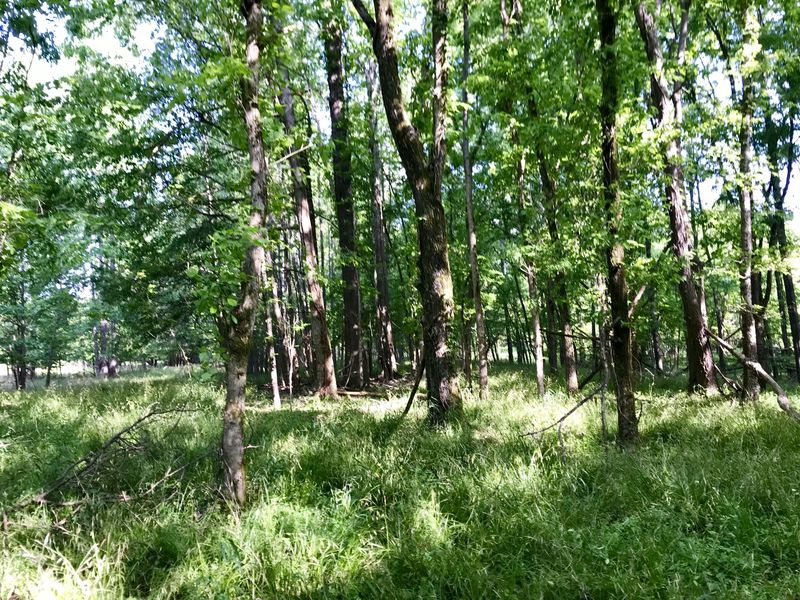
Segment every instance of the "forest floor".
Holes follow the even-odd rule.
[[[266,394],[253,392],[247,424],[249,504],[239,516],[219,501],[217,486],[222,391],[217,385],[166,375],[132,376],[100,384],[0,394],[0,509],[4,510],[0,564],[0,598],[576,598],[799,598],[800,588],[800,428],[777,409],[770,393],[758,405],[743,407],[721,399],[688,398],[677,382],[640,385],[642,443],[633,451],[624,451],[602,440],[599,405],[590,401],[567,420],[560,440],[555,428],[536,438],[520,434],[549,425],[575,403],[558,391],[536,399],[529,372],[493,365],[491,401],[481,404],[466,390],[464,419],[441,430],[428,429],[422,400],[402,422],[396,419],[405,401],[405,389],[391,393],[389,399],[289,400],[281,411],[271,410]],[[154,415],[101,451],[106,441],[156,405],[181,411]],[[53,485],[66,471],[61,488],[49,494],[49,502],[12,508]],[[76,481],[68,467],[90,451],[95,453],[75,468],[85,470]],[[613,404],[608,402],[609,438],[614,432]]]

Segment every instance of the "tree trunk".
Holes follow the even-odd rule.
[[[695,281],[695,274],[701,265],[694,257],[692,225],[686,208],[683,172],[681,135],[683,124],[683,108],[682,101],[683,81],[677,78],[671,85],[665,77],[662,49],[662,42],[655,19],[644,2],[636,4],[635,16],[651,68],[651,103],[658,111],[657,128],[667,133],[663,149],[666,203],[669,209],[672,250],[678,261],[680,274],[679,291],[682,303],[687,345],[688,384],[690,393],[699,388],[712,395],[718,392],[715,376],[712,351],[706,331],[708,325],[705,313],[704,300]],[[677,63],[682,66],[685,61],[685,52],[688,34],[690,0],[681,0],[682,9],[677,42]]]
[[[739,107],[741,122],[739,132],[739,144],[740,148],[738,185],[740,212],[740,291],[742,303],[741,315],[743,354],[748,361],[758,362],[757,334],[754,313],[752,283],[753,238],[752,225],[752,188],[751,175],[754,96],[752,77],[748,72],[742,72],[742,93]],[[743,42],[746,47],[751,47],[756,42],[751,21],[756,20],[748,1],[742,5],[741,24],[745,33]],[[743,392],[745,400],[754,401],[758,399],[760,385],[758,378],[751,370],[745,368],[743,376]]]
[[[778,273],[775,280],[780,319],[780,324],[782,348],[782,352],[787,354],[791,351],[792,347],[789,337],[787,323],[787,315],[782,276]]]
[[[366,75],[369,104],[369,144],[372,161],[371,167],[372,191],[372,233],[374,260],[374,283],[376,291],[375,299],[377,320],[379,331],[379,358],[383,381],[391,381],[397,374],[397,364],[395,356],[395,345],[390,313],[388,266],[386,251],[387,238],[386,240],[383,209],[384,195],[383,166],[377,137],[378,121],[378,100],[376,92],[376,64],[371,60],[366,67]]]
[[[260,43],[263,20],[261,2],[257,0],[245,0],[241,6],[246,23],[246,55],[249,74],[241,79],[241,95],[250,161],[251,187],[249,226],[254,231],[251,245],[247,250],[242,264],[243,278],[235,307],[219,316],[218,324],[226,357],[226,400],[223,412],[222,453],[224,493],[230,500],[241,506],[245,501],[244,434],[243,426],[248,357],[257,310],[264,266],[264,254],[261,231],[265,216],[267,171],[259,106]]]
[[[615,374],[619,441],[623,444],[634,443],[638,437],[638,425],[633,388],[632,343],[632,334],[629,324],[627,292],[624,261],[624,249],[619,236],[619,227],[622,217],[622,211],[619,189],[619,173],[617,159],[616,119],[618,106],[618,83],[616,50],[615,46],[617,17],[608,0],[596,0],[600,36],[602,97],[600,107],[602,134],[603,180],[603,193],[606,224],[611,238],[606,253],[608,269],[608,289],[610,298],[612,325],[612,353]]]
[[[511,334],[510,323],[510,316],[508,308],[508,304],[505,295],[503,295],[502,303],[503,303],[505,337],[507,349],[507,358],[509,363],[513,364],[514,362],[513,340]]]
[[[536,369],[537,387],[537,391],[540,396],[544,396],[545,390],[544,361],[542,343],[542,338],[540,322],[540,312],[538,306],[538,293],[536,275],[530,267],[526,272],[526,276],[528,284],[529,295],[531,299],[531,314],[532,312],[531,325],[534,342],[534,358]]]
[[[316,378],[317,393],[323,396],[336,396],[338,390],[323,293],[317,274],[317,246],[314,219],[314,211],[308,172],[304,167],[303,163],[305,152],[291,155],[289,160],[300,238],[304,251],[305,281],[309,295],[311,342]],[[281,96],[284,124],[287,134],[291,136],[294,132],[295,126],[294,99],[287,82],[284,86]],[[293,144],[290,148],[290,153],[294,153],[296,149]]]
[[[463,35],[464,43],[462,69],[462,101],[464,105],[462,116],[462,155],[464,166],[464,177],[466,210],[471,292],[475,313],[479,378],[479,392],[481,401],[486,401],[488,397],[488,362],[486,342],[485,323],[481,291],[480,277],[478,263],[478,254],[473,202],[472,159],[470,151],[469,132],[469,112],[467,106],[469,100],[467,86],[470,70],[469,4],[467,0],[463,0],[462,8],[463,24]]]
[[[560,271],[555,274],[555,283],[556,305],[561,326],[562,338],[561,342],[563,350],[562,359],[565,375],[566,388],[569,394],[577,393],[578,388],[577,362],[575,345],[571,323],[569,301],[566,282],[567,277],[565,272]],[[539,142],[535,150],[544,198],[545,214],[549,236],[552,243],[557,245],[559,241],[557,215],[558,201],[556,193],[556,183],[551,176],[544,150]],[[533,90],[529,90],[528,101],[527,105],[529,114],[534,119],[539,119],[539,110]]]
[[[714,299],[715,313],[718,337],[724,338],[724,333],[723,329],[724,321],[723,308],[717,292],[715,289],[713,295]],[[723,349],[718,345],[718,364],[723,373],[726,371],[726,363]]]
[[[465,313],[465,309],[466,299],[461,305],[462,337],[463,352],[462,361],[462,371],[464,374],[464,378],[467,383],[469,389],[472,390],[472,327],[472,319],[468,318]]]
[[[758,360],[767,372],[772,372],[771,348],[769,344],[769,327],[766,316],[766,309],[770,299],[772,284],[773,273],[770,269],[767,274],[766,290],[762,289],[762,281],[763,277],[762,272],[754,272],[752,278],[752,286],[757,352]],[[766,384],[761,380],[761,387],[765,388]],[[770,243],[770,248],[775,244]]]
[[[785,294],[787,310],[792,338],[795,376],[796,381],[800,382],[800,318],[798,318],[798,309],[793,279],[790,273],[784,273],[782,276]]]
[[[364,383],[364,374],[362,344],[361,297],[357,258],[355,223],[352,192],[351,153],[349,144],[342,60],[342,35],[340,15],[334,15],[325,28],[324,37],[325,60],[329,93],[329,108],[331,120],[331,138],[333,145],[333,161],[334,195],[338,228],[342,279],[344,284],[344,294],[343,303],[345,356],[343,373],[345,386],[361,390]]]
[[[772,118],[768,116],[765,121],[765,128],[768,140],[768,158],[773,199],[775,225],[779,250],[782,260],[786,261],[789,255],[789,249],[786,235],[784,198],[788,188],[788,180],[786,188],[782,190],[780,180],[778,159],[778,131]],[[795,290],[791,272],[787,271],[776,277],[778,299],[782,314],[781,325],[782,338],[785,349],[789,345],[784,316],[784,311],[788,317],[794,365],[795,380],[800,382],[800,320],[798,316]],[[794,154],[791,145],[789,155],[792,159]],[[789,144],[793,144],[790,138]]]
[[[559,310],[561,321],[561,326],[564,339],[564,358],[563,358],[567,391],[570,395],[578,392],[578,383],[576,349],[569,310],[569,305],[566,299],[566,285],[564,281],[559,287],[562,300],[559,304]]]
[[[657,375],[663,375],[664,369],[663,360],[663,356],[659,331],[659,318],[656,300],[656,295],[655,286],[650,285],[648,289],[648,300],[650,307],[650,332],[653,367]],[[651,259],[651,241],[646,239],[645,244],[646,258]]]
[[[281,311],[279,304],[274,274],[273,256],[271,252],[265,251],[265,260],[267,283],[267,288],[271,294],[270,301],[264,312],[266,338],[266,364],[269,371],[273,400],[273,405],[276,409],[281,407],[280,384],[278,361],[278,354],[282,351],[283,335],[276,336],[274,331],[281,331]],[[273,314],[276,319],[273,325]]]
[[[434,0],[431,13],[434,75],[433,90],[433,137],[429,161],[425,156],[424,148],[418,132],[412,123],[403,102],[392,22],[393,13],[391,0],[374,0],[375,20],[371,17],[360,0],[354,0],[355,6],[370,32],[378,65],[384,106],[390,129],[414,197],[418,228],[420,288],[422,303],[426,371],[430,422],[441,423],[453,409],[460,410],[461,404],[456,381],[453,376],[452,353],[448,345],[448,337],[454,312],[452,279],[449,262],[444,209],[441,194],[442,175],[446,157],[445,128],[447,80],[446,61],[447,0]]]
[[[552,279],[547,279],[546,301],[547,335],[546,333],[548,356],[548,369],[551,374],[556,374],[558,371],[558,357],[559,351],[558,347],[559,341],[554,332],[558,328],[559,324],[556,318],[555,304],[553,300],[554,293]]]

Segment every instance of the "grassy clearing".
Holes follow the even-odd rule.
[[[519,433],[550,423],[572,403],[559,392],[536,400],[528,373],[508,369],[495,371],[491,403],[481,405],[468,395],[465,421],[436,432],[425,427],[422,405],[398,426],[395,417],[405,398],[332,402],[301,399],[274,413],[257,395],[248,419],[250,506],[238,517],[219,504],[215,489],[221,391],[210,386],[177,379],[149,379],[0,396],[0,503],[7,507],[37,492],[75,460],[136,419],[154,402],[198,410],[155,420],[131,447],[84,485],[65,490],[63,502],[89,498],[87,505],[34,506],[9,516],[0,557],[0,598],[205,598],[797,598],[800,588],[800,429],[774,408],[771,396],[754,408],[688,398],[670,387],[643,392],[642,444],[635,452],[624,452],[600,442],[599,407],[591,403],[571,417],[564,429],[566,464],[562,463],[556,431],[531,440]],[[192,461],[187,469],[146,493],[167,471]],[[124,495],[134,499],[109,502]]]

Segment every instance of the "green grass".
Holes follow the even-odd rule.
[[[72,506],[33,506],[8,515],[0,557],[0,598],[263,598],[798,598],[800,592],[800,428],[777,410],[770,394],[756,407],[685,397],[672,386],[642,390],[642,442],[633,452],[601,443],[599,407],[591,402],[570,418],[563,430],[565,465],[554,429],[536,440],[519,433],[548,424],[573,403],[559,392],[537,400],[527,372],[498,368],[493,375],[491,401],[483,406],[467,392],[465,419],[440,431],[427,428],[422,401],[401,424],[395,419],[405,400],[400,394],[388,400],[292,401],[279,413],[267,408],[268,398],[251,395],[247,427],[250,504],[237,516],[219,501],[217,492],[220,388],[178,379],[139,379],[21,394],[0,393],[0,503],[6,508],[33,494],[60,475],[67,466],[137,418],[154,402],[198,409],[154,421],[129,451],[80,486],[69,487],[57,501],[89,500]],[[139,498],[168,471],[192,461],[191,466]],[[614,418],[609,405],[608,421],[613,435]],[[135,499],[109,501],[124,494]]]

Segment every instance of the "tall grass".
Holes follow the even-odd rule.
[[[268,408],[269,400],[252,393],[247,423],[249,504],[238,516],[221,503],[216,489],[222,391],[209,385],[174,379],[123,381],[75,388],[0,395],[0,502],[6,508],[46,487],[72,462],[136,419],[153,403],[197,409],[155,420],[116,462],[52,498],[66,505],[36,505],[8,515],[0,557],[0,598],[52,598],[797,598],[800,591],[800,430],[765,399],[760,405],[743,407],[695,398],[658,386],[641,394],[642,442],[634,451],[622,451],[601,439],[599,406],[589,403],[565,423],[562,448],[555,430],[536,438],[519,435],[557,419],[573,402],[558,391],[536,399],[529,372],[496,369],[490,401],[482,405],[466,391],[466,417],[440,431],[427,428],[421,401],[404,422],[395,419],[405,399],[321,401],[303,397],[277,412]],[[188,464],[179,474],[163,479],[170,470]]]

